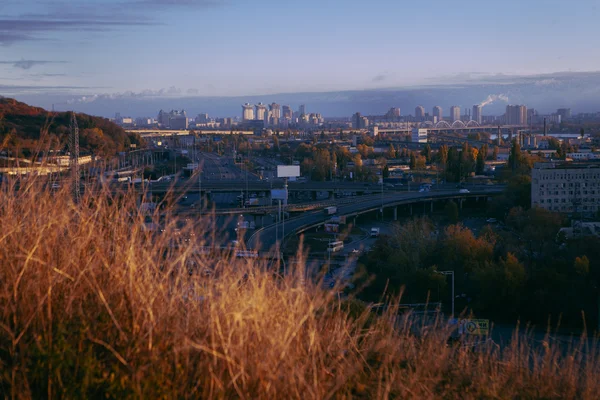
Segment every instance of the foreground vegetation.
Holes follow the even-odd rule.
[[[341,300],[337,295],[304,278],[302,261],[284,276],[262,261],[235,258],[228,250],[207,255],[197,251],[202,244],[197,233],[211,226],[210,219],[181,227],[165,211],[164,232],[148,229],[132,195],[86,194],[79,206],[71,203],[67,187],[53,193],[30,180],[17,191],[5,181],[0,196],[0,393],[6,398],[347,398],[600,398],[600,383],[597,379],[600,368],[595,347],[562,350],[549,345],[534,346],[530,341],[513,341],[510,346],[447,347],[448,330],[440,320],[433,328],[399,315],[393,299],[385,310],[376,312],[352,298]]]

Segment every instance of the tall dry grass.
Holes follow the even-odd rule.
[[[78,206],[70,201],[68,187],[53,193],[34,180],[21,184],[19,190],[4,182],[0,196],[0,392],[6,398],[269,398],[568,398],[600,398],[599,365],[593,350],[574,349],[566,355],[561,351],[519,340],[505,349],[490,346],[474,351],[462,346],[446,347],[448,331],[444,326],[418,327],[408,318],[399,318],[395,302],[379,315],[351,300],[343,300],[305,278],[301,267],[282,276],[260,261],[237,259],[225,250],[220,254],[199,254],[201,231],[212,223],[199,221],[179,228],[167,209],[163,234],[144,229],[144,218],[131,194],[115,197],[106,192],[86,193]]]

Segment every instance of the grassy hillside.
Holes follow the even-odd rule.
[[[0,147],[11,150],[27,157],[40,151],[44,151],[48,149],[60,150],[65,148],[69,131],[70,114],[65,112],[50,112],[38,107],[33,107],[10,98],[0,98]],[[78,113],[77,119],[80,130],[80,148],[82,152],[92,153],[106,157],[128,149],[131,143],[141,144],[139,136],[128,134],[120,127],[106,119]]]
[[[168,214],[164,233],[158,235],[144,228],[144,216],[138,213],[132,194],[116,198],[86,194],[78,207],[70,201],[67,187],[53,194],[31,180],[18,191],[5,186],[0,191],[0,389],[4,398],[138,398],[142,399],[209,398],[319,399],[328,398],[443,398],[454,399],[573,398],[600,399],[599,363],[594,350],[579,348],[564,352],[545,344],[535,346],[524,340],[502,349],[492,345],[475,348],[446,346],[448,331],[444,326],[424,328],[399,315],[394,302],[381,314],[352,299],[344,299],[304,278],[302,262],[282,277],[261,261],[237,259],[228,252],[210,255],[197,253],[200,235],[189,234],[212,227],[209,220],[190,221],[183,229]]]

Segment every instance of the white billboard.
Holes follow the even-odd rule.
[[[300,166],[294,165],[289,166],[287,165],[278,165],[277,168],[277,176],[281,178],[284,177],[299,177],[300,175]]]

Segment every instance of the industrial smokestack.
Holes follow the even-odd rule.
[[[544,118],[543,123],[543,136],[545,137],[547,133],[547,122],[546,118]]]

